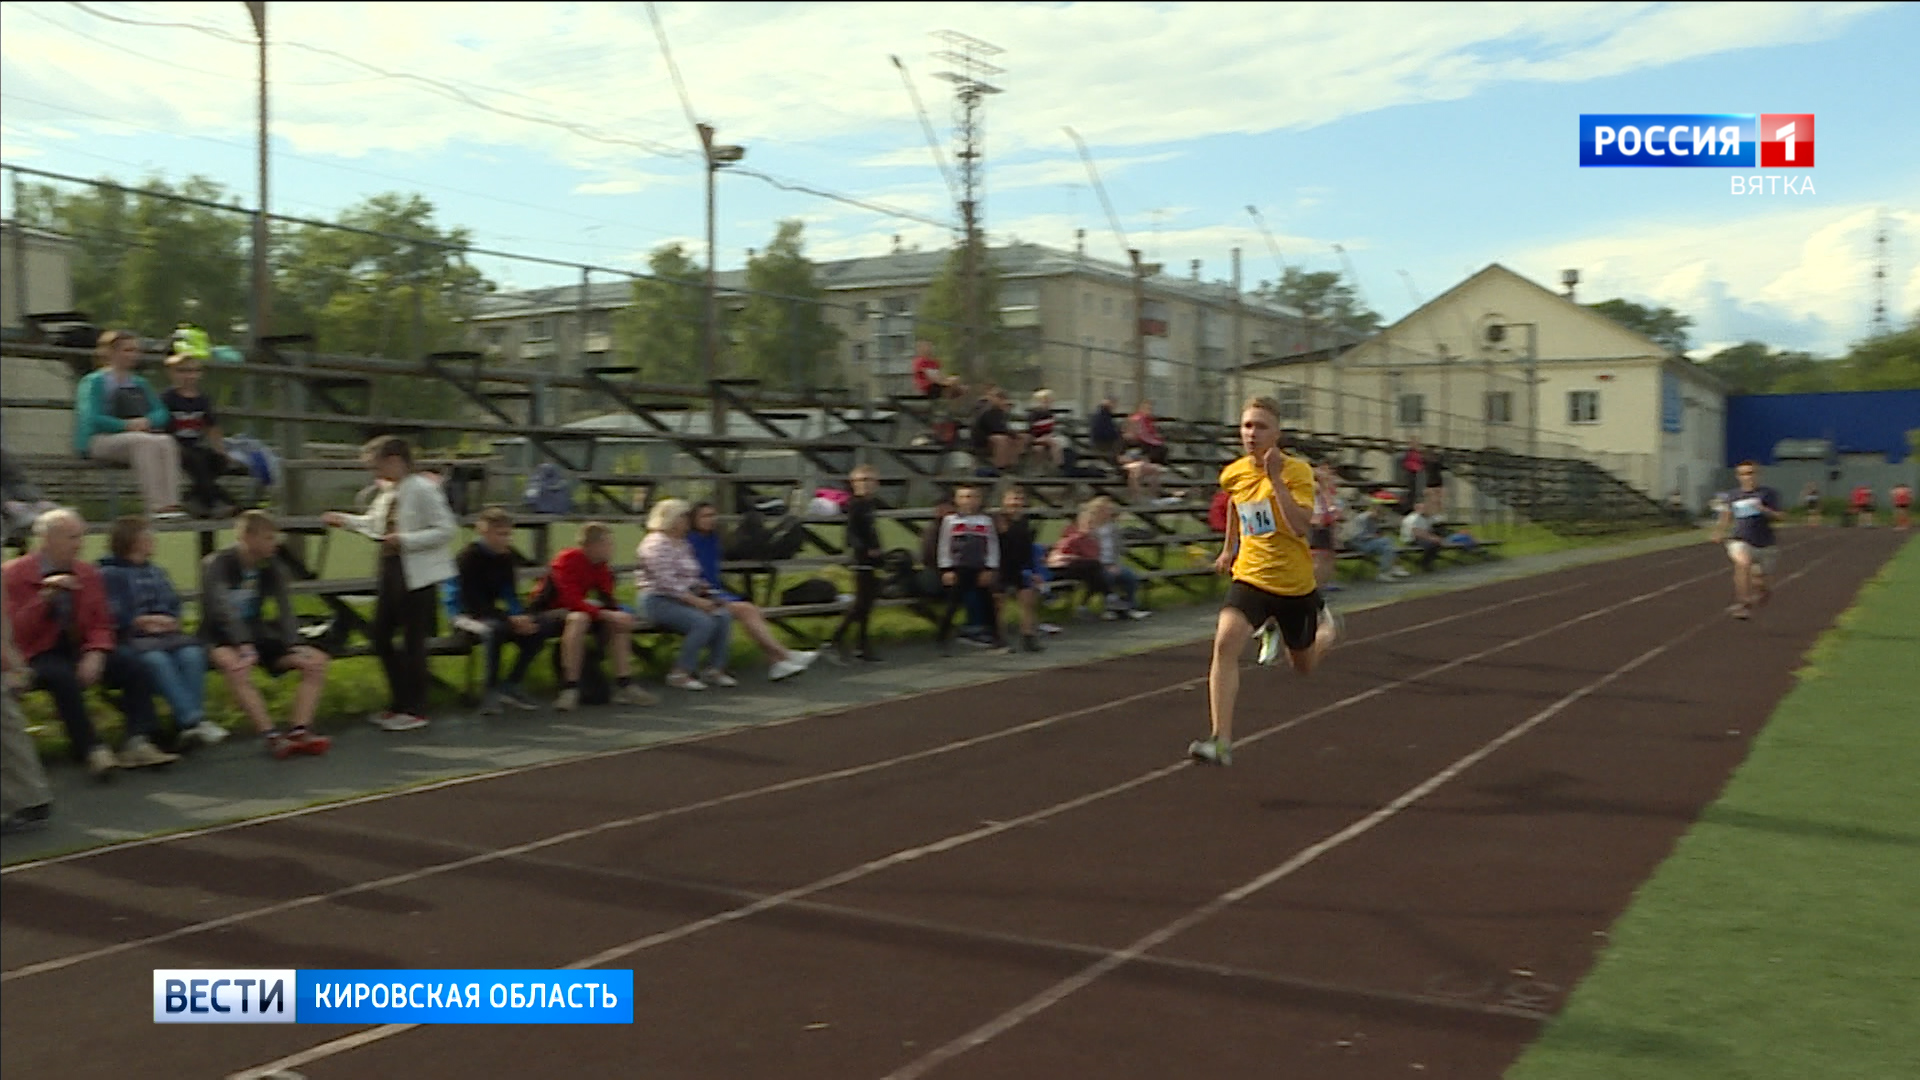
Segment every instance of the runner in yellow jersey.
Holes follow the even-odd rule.
[[[1209,764],[1230,765],[1233,715],[1238,690],[1240,658],[1253,632],[1273,622],[1295,672],[1308,674],[1337,637],[1338,628],[1319,595],[1308,544],[1316,482],[1311,466],[1279,450],[1278,405],[1269,398],[1255,398],[1246,404],[1240,422],[1241,443],[1246,455],[1223,469],[1219,482],[1230,500],[1225,546],[1215,562],[1217,572],[1231,572],[1232,582],[1217,625],[1209,683],[1212,735],[1189,746],[1190,757]]]

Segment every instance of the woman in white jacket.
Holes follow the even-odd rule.
[[[371,718],[374,724],[392,732],[423,728],[429,682],[428,643],[435,630],[441,583],[457,575],[451,549],[459,524],[439,485],[413,471],[411,446],[405,439],[390,436],[373,439],[363,451],[363,460],[385,485],[364,514],[326,513],[321,520],[330,527],[351,529],[381,542],[377,605],[370,631],[373,647],[384,668],[390,686],[391,708]],[[392,641],[396,629],[401,631],[404,646],[397,652]]]

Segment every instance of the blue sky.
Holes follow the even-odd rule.
[[[952,120],[931,31],[956,28],[1004,47],[986,117],[988,231],[1067,248],[1079,226],[1096,256],[1121,254],[1063,125],[1087,138],[1129,240],[1181,276],[1197,257],[1207,278],[1224,278],[1239,245],[1250,285],[1278,271],[1245,206],[1258,204],[1288,264],[1339,270],[1332,244],[1346,247],[1367,301],[1391,319],[1436,294],[1493,260],[1552,285],[1566,267],[1582,269],[1581,296],[1669,304],[1695,318],[1702,347],[1758,338],[1778,346],[1838,352],[1867,329],[1875,225],[1890,229],[1888,298],[1898,320],[1920,310],[1920,146],[1907,102],[1920,101],[1920,4],[1211,5],[1113,4],[658,4],[695,109],[764,172],[946,221],[953,211],[890,53],[907,63],[944,142]],[[272,4],[274,209],[319,217],[381,190],[420,191],[486,247],[634,269],[661,243],[703,241],[703,191],[693,138],[643,4]],[[210,176],[253,200],[253,50],[244,8],[234,3],[6,4],[0,6],[0,155],[6,163],[89,177]],[[1579,169],[1576,124],[1582,112],[1815,112],[1819,136],[1813,195],[1733,196],[1727,170]],[[723,175],[719,261],[735,266],[786,217],[801,217],[818,258],[885,252],[895,234],[927,248],[947,242],[943,229]],[[578,280],[578,270],[488,262],[495,278],[521,287]],[[451,99],[454,94],[556,123],[532,123]]]

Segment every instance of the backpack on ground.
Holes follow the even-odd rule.
[[[780,598],[783,606],[799,606],[818,605],[835,603],[839,598],[838,590],[831,581],[821,577],[813,577],[783,591]]]

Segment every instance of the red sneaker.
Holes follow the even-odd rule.
[[[296,740],[288,734],[277,731],[267,733],[267,747],[274,760],[285,760],[299,750]]]
[[[292,746],[291,752],[317,756],[325,754],[331,747],[331,738],[313,733],[307,728],[303,726],[292,729],[286,739]]]

